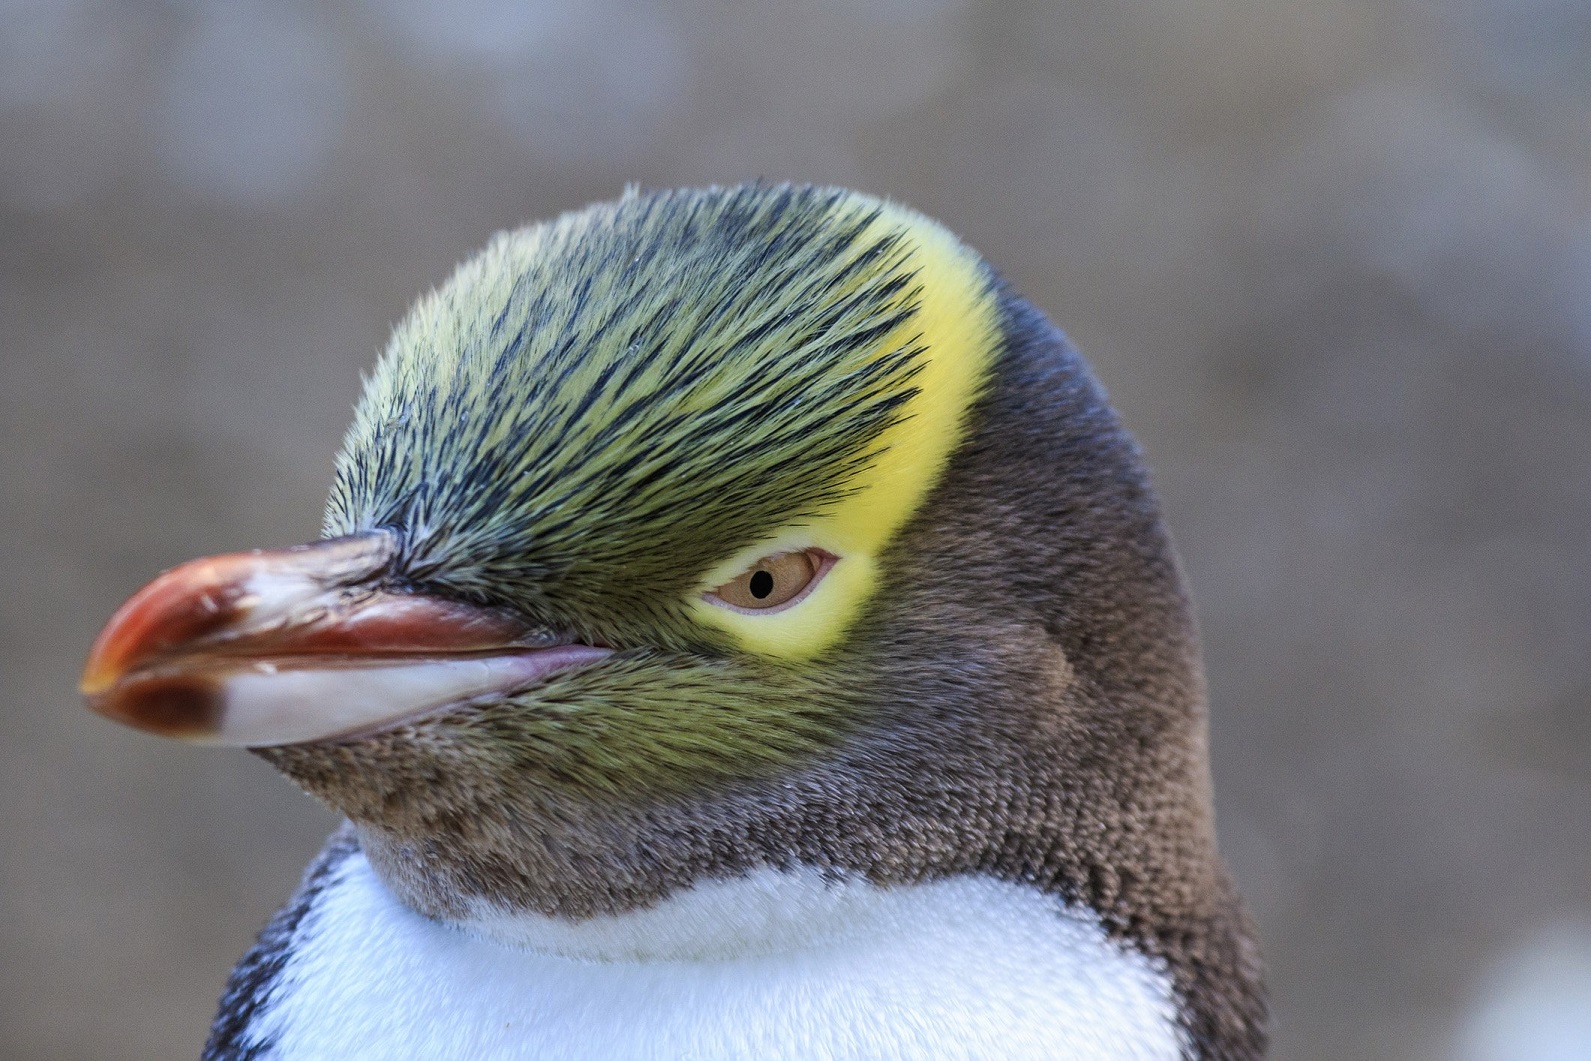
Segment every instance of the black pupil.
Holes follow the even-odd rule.
[[[758,600],[766,598],[774,591],[774,579],[771,573],[765,570],[759,570],[753,573],[749,581],[749,591]]]

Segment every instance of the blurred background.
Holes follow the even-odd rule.
[[[0,0],[0,992],[0,1057],[172,1059],[196,1054],[227,969],[290,890],[333,818],[245,753],[189,749],[122,730],[83,711],[73,686],[87,645],[117,603],[159,570],[193,555],[310,539],[360,379],[405,307],[498,229],[646,186],[783,178],[840,183],[907,200],[964,235],[1079,341],[1148,451],[1195,590],[1207,642],[1222,843],[1262,926],[1273,984],[1276,1058],[1591,1058],[1591,7],[1582,0],[1137,0],[1131,3],[832,0],[774,6],[711,0],[386,2]]]

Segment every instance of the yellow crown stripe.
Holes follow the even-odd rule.
[[[715,566],[702,582],[704,590],[725,583],[770,553],[814,546],[841,558],[809,596],[792,608],[769,614],[743,614],[697,599],[693,606],[698,620],[729,633],[743,649],[789,660],[811,657],[835,643],[854,621],[866,602],[879,588],[878,556],[931,492],[965,435],[967,413],[985,380],[999,339],[996,301],[978,257],[945,228],[910,209],[857,196],[858,209],[877,207],[882,211],[862,242],[895,233],[903,236],[920,294],[918,311],[876,347],[879,357],[914,342],[926,348],[911,384],[917,391],[900,418],[871,445],[872,461],[848,483],[848,496],[813,520],[786,528]]]

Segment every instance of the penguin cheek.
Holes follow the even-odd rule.
[[[491,762],[507,783],[582,800],[644,804],[778,775],[822,755],[843,733],[845,716],[840,699],[808,669],[782,666],[746,656],[714,657],[654,650],[633,654],[620,653],[602,665],[574,671],[517,696],[435,716],[436,731],[474,748],[481,762]]]

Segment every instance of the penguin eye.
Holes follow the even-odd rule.
[[[769,555],[761,559],[745,572],[705,595],[710,602],[741,611],[767,611],[794,602],[816,583],[832,564],[834,558],[815,549]]]

